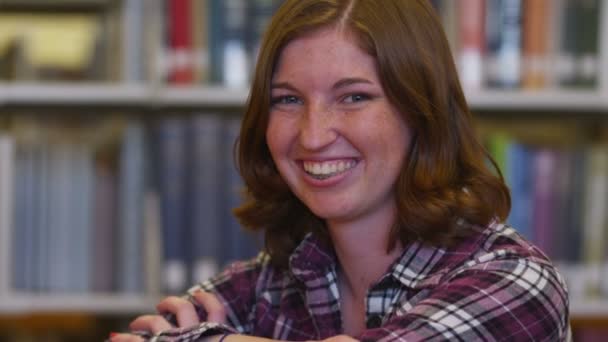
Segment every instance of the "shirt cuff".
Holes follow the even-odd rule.
[[[141,337],[146,341],[151,342],[193,342],[205,337],[230,333],[238,334],[239,332],[233,328],[227,325],[213,322],[203,322],[198,325],[185,328],[174,328],[166,330],[154,335],[148,332],[136,331],[131,333]]]

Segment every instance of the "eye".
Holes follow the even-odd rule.
[[[344,97],[343,102],[348,103],[355,103],[365,101],[370,99],[371,97],[370,95],[363,93],[354,93],[356,94],[351,94]]]
[[[291,95],[283,95],[281,96],[276,96],[271,98],[271,104],[274,105],[280,105],[297,104],[301,102],[299,98],[295,96]]]

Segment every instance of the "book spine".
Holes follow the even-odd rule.
[[[6,133],[0,133],[0,297],[7,296],[11,290],[11,276],[13,237],[13,207],[14,185],[15,149],[15,143],[13,137]]]
[[[563,11],[563,24],[561,48],[559,52],[557,67],[560,85],[564,87],[585,88],[591,88],[597,85],[598,63],[599,14],[601,11],[601,3],[596,0],[565,0],[565,5]]]
[[[242,198],[243,182],[234,163],[233,154],[233,147],[237,140],[240,130],[240,118],[229,118],[224,121],[223,140],[223,174],[225,178],[224,183],[223,204],[223,220],[224,232],[222,235],[222,244],[224,248],[222,260],[224,264],[237,260],[247,259],[253,257],[260,249],[260,237],[244,231],[234,215],[232,210],[242,203]]]
[[[113,170],[111,157],[107,156],[106,153],[99,153],[94,165],[94,232],[93,257],[92,266],[94,271],[91,276],[92,287],[93,291],[109,293],[115,289],[114,285],[115,277],[115,254],[113,252],[117,246],[113,243],[117,240],[116,217],[118,213],[116,203],[118,198],[117,193],[117,176]]]
[[[549,20],[547,13],[550,13],[550,7],[553,3],[548,0],[525,0],[523,4],[523,46],[522,87],[526,89],[541,89],[547,86],[548,77],[549,55],[549,37],[550,33]]]
[[[189,190],[189,211],[190,247],[192,252],[191,279],[192,284],[201,282],[216,274],[219,270],[220,236],[222,229],[220,200],[223,186],[222,181],[222,162],[225,157],[222,153],[221,144],[222,120],[219,115],[204,113],[193,117],[190,122],[188,136],[192,149],[189,159],[191,163],[189,179],[190,183]]]
[[[147,69],[148,58],[144,58],[144,49],[145,45],[144,32],[144,0],[123,0],[121,12],[122,16],[122,54],[123,80],[129,83],[144,81],[145,70]]]
[[[600,293],[600,281],[604,256],[603,250],[605,245],[606,234],[606,228],[608,221],[606,210],[608,199],[608,150],[605,146],[589,146],[585,180],[586,181],[585,188],[583,238],[583,256],[582,260],[585,266],[586,280],[586,285],[585,294],[589,296],[598,296]]]
[[[196,83],[205,83],[209,82],[210,64],[209,37],[209,0],[193,0],[192,3],[191,19],[192,27],[191,25],[192,36],[194,81]]]
[[[252,64],[249,70],[254,70],[262,38],[271,19],[274,13],[280,4],[280,2],[276,0],[252,0],[249,8],[247,38],[247,48],[253,58],[251,58]]]
[[[485,28],[484,18],[485,16],[485,0],[460,0],[457,7],[458,15],[459,38],[460,46],[458,57],[459,69],[462,85],[465,90],[476,90],[481,88],[483,84],[483,64]]]
[[[210,30],[211,34],[211,66],[214,71],[214,81],[228,87],[235,88],[242,88],[247,86],[250,78],[250,53],[247,48],[246,38],[247,36],[247,16],[249,3],[245,0],[210,0],[211,10]]]
[[[120,154],[119,177],[119,234],[116,243],[119,253],[118,272],[117,277],[119,281],[117,285],[119,292],[128,293],[140,293],[144,287],[143,280],[143,244],[145,235],[142,239],[144,181],[145,153],[145,137],[142,123],[134,119],[128,122],[123,135]]]
[[[186,288],[188,279],[187,268],[188,256],[186,246],[187,237],[186,222],[186,205],[185,201],[187,172],[186,139],[186,124],[184,120],[177,118],[167,118],[162,120],[157,128],[158,158],[158,173],[161,201],[162,238],[164,250],[164,270],[163,277],[166,281],[163,289],[169,293],[180,293]]]
[[[551,238],[554,227],[554,212],[555,206],[553,188],[555,180],[555,155],[554,151],[548,148],[541,148],[535,152],[533,162],[534,168],[533,220],[533,241],[538,247],[548,255],[553,256],[554,252],[552,248]]]
[[[169,0],[169,45],[170,49],[169,62],[169,83],[174,84],[190,84],[194,82],[194,64],[191,15],[192,7],[191,0]]]
[[[510,223],[522,236],[531,241],[533,237],[532,230],[532,209],[533,197],[532,188],[533,184],[532,161],[532,152],[529,147],[519,142],[513,142],[508,146],[507,155],[507,164],[506,181],[511,190],[512,202],[512,209],[508,219]]]
[[[521,28],[522,7],[521,0],[488,0],[488,7],[487,20],[489,33],[487,37],[488,44],[486,72],[487,76],[486,84],[490,87],[502,87],[511,88],[520,86],[521,76],[521,51],[522,47]]]

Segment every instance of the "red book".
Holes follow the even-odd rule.
[[[169,0],[169,54],[170,58],[168,79],[170,84],[188,84],[193,83],[195,74],[193,59],[193,47],[191,14],[192,6],[191,0]]]
[[[483,58],[485,42],[485,27],[484,23],[485,13],[485,0],[459,0],[457,9],[458,13],[459,38],[460,44],[458,56],[459,62],[459,70],[461,81],[465,90],[470,89],[477,89],[481,87],[483,82]]]

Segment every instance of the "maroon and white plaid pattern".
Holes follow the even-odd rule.
[[[366,303],[367,329],[356,338],[362,341],[542,341],[565,341],[569,335],[568,314],[568,299],[564,281],[546,257],[535,247],[524,240],[510,227],[495,223],[485,228],[461,223],[475,233],[458,245],[448,250],[415,243],[408,246],[384,276],[368,292]],[[208,335],[231,332],[291,341],[324,339],[342,333],[339,294],[336,278],[336,258],[331,247],[322,245],[318,239],[310,234],[292,254],[289,270],[279,271],[270,267],[268,255],[262,253],[254,260],[234,264],[218,276],[191,289],[189,293],[201,289],[214,293],[227,308],[229,324],[202,323],[198,326],[166,331],[151,339],[157,341],[194,341]],[[205,321],[205,314],[200,310],[201,321]]]

